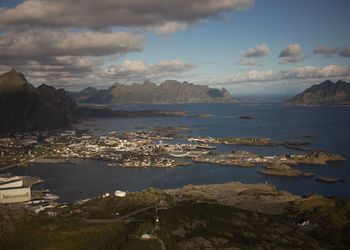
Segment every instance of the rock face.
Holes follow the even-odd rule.
[[[303,92],[297,95],[293,98],[284,102],[284,104],[291,105],[350,105],[350,83],[348,83],[343,81],[339,81],[336,83],[328,80],[318,85],[314,85]]]
[[[23,74],[16,72],[14,69],[0,76],[0,133],[4,133],[21,131],[40,130],[46,130],[60,128],[68,126],[71,122],[76,121],[79,117],[79,110],[75,103],[66,93],[62,88],[58,90],[53,87],[45,85],[44,84],[36,88],[29,84]]]
[[[118,83],[115,84],[108,89],[98,91],[85,98],[81,98],[82,94],[79,99],[75,97],[77,101],[86,103],[105,104],[111,103],[118,104],[143,103],[215,103],[236,102],[240,100],[232,97],[230,93],[224,88],[220,90],[201,85],[196,85],[186,82],[182,83],[172,80],[168,80],[157,86],[154,82],[146,81],[142,84],[123,85]],[[87,89],[81,91],[81,93],[86,93]]]

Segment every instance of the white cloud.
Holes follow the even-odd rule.
[[[324,46],[318,46],[320,47],[316,47],[313,52],[315,53],[313,54],[320,54],[330,57],[328,56],[332,56],[338,52],[338,49],[336,48],[332,48]]]
[[[327,65],[329,66],[321,67],[309,66],[294,68],[286,70],[277,71],[275,72],[271,70],[263,71],[258,71],[254,70],[242,73],[235,74],[230,76],[223,80],[224,85],[225,84],[250,83],[268,82],[281,81],[308,80],[315,79],[319,80],[326,79],[339,78],[343,77],[348,78],[350,77],[350,66],[332,65]]]
[[[35,84],[48,83],[58,87],[62,87],[72,89],[79,89],[87,86],[104,87],[108,87],[117,81],[121,81],[124,83],[131,83],[135,81],[140,82],[146,80],[158,80],[172,78],[182,78],[183,74],[194,68],[194,65],[177,60],[161,60],[154,64],[149,64],[143,61],[137,60],[126,60],[119,64],[116,64],[105,67],[106,62],[106,58],[82,57],[63,56],[52,58],[47,64],[37,61],[28,61],[16,69],[23,72],[31,83]],[[0,64],[0,73],[7,71],[11,68]]]
[[[286,48],[280,52],[279,56],[282,60],[281,61],[282,64],[293,63],[301,61],[305,58],[303,54],[303,49],[301,45],[299,44],[291,44]]]
[[[272,70],[262,71],[253,70],[251,71],[250,71],[229,76],[224,82],[227,83],[235,83],[254,82],[267,81],[271,80],[275,80],[275,74]]]
[[[179,31],[182,31],[188,29],[190,25],[188,23],[182,22],[170,21],[172,22],[167,22],[165,23],[154,27],[153,29],[156,33],[157,34],[162,36],[166,36],[170,35]]]
[[[328,57],[333,56],[337,54],[338,56],[345,57],[350,57],[350,47],[336,48],[332,48],[324,46],[320,46],[314,49],[314,54],[320,54],[324,55]]]
[[[139,0],[106,0],[102,1],[90,0],[26,0],[11,8],[6,7],[0,8],[0,71],[4,71],[14,66],[28,75],[30,80],[35,83],[44,82],[66,87],[92,83],[109,84],[112,80],[113,74],[127,80],[147,77],[156,79],[162,77],[175,77],[192,69],[193,65],[177,61],[160,61],[152,66],[141,61],[126,61],[119,65],[111,66],[111,69],[104,71],[103,69],[122,54],[143,51],[147,34],[144,30],[150,30],[159,35],[169,35],[175,32],[188,29],[194,25],[212,18],[216,18],[227,12],[244,10],[253,6],[256,0],[151,0],[147,1]],[[122,28],[124,32],[118,31]]]
[[[153,80],[171,77],[177,77],[186,72],[194,68],[192,64],[185,63],[179,60],[161,61],[157,62],[156,64],[150,65],[142,61],[136,60],[126,60],[120,64],[113,65],[103,70],[104,77],[112,78],[116,80],[122,80],[127,82],[136,81],[140,81],[149,79]]]
[[[270,50],[269,46],[265,44],[262,44],[258,45],[254,48],[250,48],[245,52],[244,52],[243,56],[246,57],[260,57],[265,56],[269,54]]]
[[[142,0],[106,0],[102,1],[90,0],[82,0],[78,1],[74,0],[27,0],[13,8],[4,8],[0,9],[0,26],[7,27],[55,27],[68,28],[72,27],[89,28],[95,29],[113,27],[150,27],[166,25],[165,30],[174,29],[174,23],[185,23],[189,24],[197,22],[201,20],[216,16],[223,12],[247,9],[255,4],[255,0],[190,0],[150,0],[146,1]]]
[[[9,58],[13,59],[18,58],[38,58],[54,56],[103,56],[115,54],[125,53],[133,51],[141,51],[143,48],[145,39],[143,35],[124,32],[79,32],[79,33],[68,30],[51,31],[47,29],[35,29],[22,32],[19,34],[15,32],[7,32],[0,35],[0,56],[2,59]]]

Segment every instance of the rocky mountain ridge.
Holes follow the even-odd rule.
[[[84,103],[107,104],[120,104],[143,103],[215,103],[238,102],[239,99],[232,97],[228,90],[224,88],[220,89],[213,88],[203,85],[196,85],[191,83],[185,82],[182,83],[174,80],[167,80],[159,85],[159,86],[152,82],[146,81],[141,84],[124,85],[117,82],[108,89],[98,90],[90,87],[85,89],[78,93],[74,93],[72,96],[76,101]]]
[[[289,105],[297,105],[301,106],[316,105],[350,105],[350,83],[345,82],[340,80],[335,83],[329,80],[327,80],[319,84],[314,85],[307,89],[303,92],[297,95],[291,99],[284,102],[284,104]]]
[[[28,83],[24,75],[14,69],[6,73],[0,75],[0,133],[20,132],[34,130],[47,130],[61,128],[65,127],[76,121],[80,118],[79,109],[72,98],[68,96],[65,90],[61,89],[55,89],[54,87],[43,84],[37,88]]]

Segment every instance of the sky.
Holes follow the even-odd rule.
[[[167,79],[171,79],[218,87],[225,87],[234,95],[281,94],[294,94],[312,85],[328,79],[335,81],[341,80],[350,81],[350,16],[347,12],[350,8],[350,0],[192,0],[106,0],[102,1],[88,0],[24,0],[0,0],[0,74],[14,67],[19,71],[23,72],[34,86],[43,83],[71,90],[77,90],[90,86],[98,88],[106,88],[116,82],[127,84],[140,83],[146,80],[150,80],[158,84]]]

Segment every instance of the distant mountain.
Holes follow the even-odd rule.
[[[185,82],[181,83],[173,80],[167,80],[158,86],[150,81],[146,81],[142,84],[123,85],[118,83],[115,84],[108,89],[99,90],[98,92],[94,91],[90,88],[82,90],[80,93],[75,93],[73,96],[77,101],[85,103],[106,104],[119,104],[142,103],[215,103],[236,102],[240,99],[233,98],[229,92],[223,87],[221,90],[202,85],[196,85]],[[87,96],[86,93],[90,93]]]
[[[335,83],[329,80],[327,80],[318,85],[314,85],[303,92],[297,95],[291,99],[284,101],[284,104],[289,105],[350,105],[350,84],[344,81],[339,81]]]
[[[75,121],[80,117],[78,108],[73,99],[68,96],[64,89],[60,89],[58,90],[53,87],[44,84],[36,88],[29,84],[24,75],[17,72],[14,69],[9,72],[0,75],[0,133],[36,130],[46,130],[60,128],[68,126],[71,122]]]
[[[78,92],[68,92],[69,96],[70,96],[76,100],[76,101],[85,100],[87,99],[98,92],[98,89],[92,87],[88,87]]]

